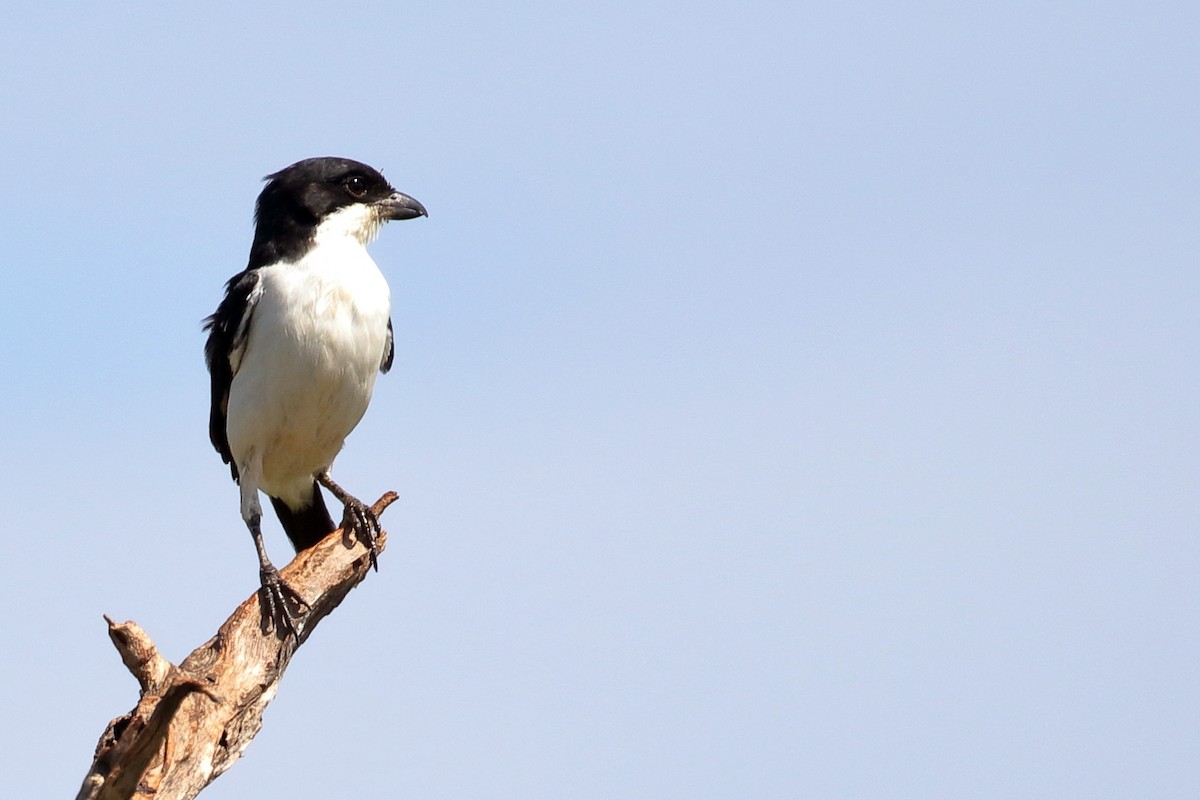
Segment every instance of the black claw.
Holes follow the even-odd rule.
[[[261,588],[260,593],[260,601],[265,619],[272,621],[285,635],[298,636],[298,622],[288,605],[287,594],[291,594],[298,599],[294,592],[283,582],[277,570],[269,565],[260,569]]]
[[[378,518],[370,508],[356,499],[350,498],[345,502],[342,526],[343,530],[352,530],[358,540],[365,544],[368,550],[370,561],[374,570],[378,572],[378,551],[377,538],[381,530]]]
[[[355,537],[367,547],[372,568],[378,572],[378,549],[377,539],[381,532],[381,528],[377,515],[367,506],[334,483],[327,470],[317,476],[318,481],[335,495],[344,504],[344,513],[341,527],[343,531],[353,531]]]

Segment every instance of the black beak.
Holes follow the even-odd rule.
[[[389,220],[406,220],[428,215],[426,210],[420,202],[413,198],[400,192],[395,192],[377,203],[383,218]]]

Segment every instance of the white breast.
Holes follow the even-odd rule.
[[[250,460],[260,459],[263,491],[287,501],[309,497],[313,475],[328,467],[367,409],[385,348],[391,296],[386,281],[357,236],[335,235],[318,237],[316,246],[300,261],[261,268],[261,294],[252,317],[244,356],[231,384],[227,426],[232,454],[245,474],[252,474]]]

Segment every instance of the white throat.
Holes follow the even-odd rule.
[[[325,218],[317,227],[314,234],[314,243],[319,246],[340,239],[351,238],[357,241],[359,245],[365,246],[376,237],[383,223],[377,208],[363,203],[356,203],[339,210]]]

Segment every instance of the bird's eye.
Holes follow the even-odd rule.
[[[355,198],[360,198],[364,197],[367,191],[367,182],[364,177],[358,175],[348,177],[343,184],[348,194]]]

